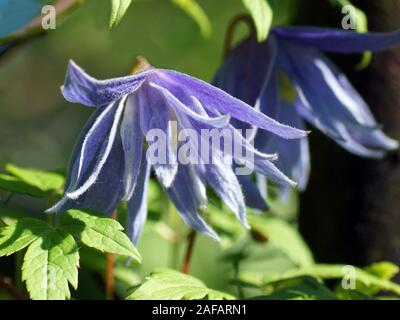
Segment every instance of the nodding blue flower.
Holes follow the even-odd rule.
[[[400,32],[384,33],[360,33],[334,29],[303,27],[279,27],[272,30],[268,39],[263,43],[258,43],[252,34],[232,50],[215,77],[214,84],[225,91],[251,105],[266,115],[280,122],[302,129],[307,122],[321,131],[351,153],[364,157],[381,158],[388,151],[398,148],[398,142],[389,138],[384,134],[374,118],[366,103],[347,78],[322,51],[345,54],[360,53],[367,51],[379,51],[400,45]],[[263,152],[279,152],[279,159],[276,164],[284,173],[296,181],[300,190],[306,189],[310,168],[309,149],[307,139],[295,140],[285,140],[261,130],[255,137],[255,147]],[[262,186],[266,184],[265,177],[257,176],[257,183]],[[292,89],[290,98],[284,96],[282,90],[286,88]],[[240,122],[235,125],[241,127],[246,126]],[[287,194],[287,187],[282,195]]]
[[[177,161],[175,133],[170,124],[175,120],[178,124],[178,130],[187,129],[193,130],[201,136],[200,131],[204,129],[226,129],[241,140],[242,146],[252,157],[252,165],[258,173],[263,174],[283,185],[292,185],[296,184],[279,171],[270,161],[276,159],[275,155],[263,154],[254,149],[229,122],[231,117],[269,131],[286,139],[296,139],[306,136],[307,132],[281,124],[221,90],[196,78],[171,70],[160,70],[149,66],[134,75],[115,79],[99,81],[91,77],[71,61],[69,65],[65,83],[62,92],[66,100],[95,108],[78,141],[71,158],[64,196],[49,212],[60,213],[71,208],[96,210],[109,214],[113,212],[122,200],[127,201],[128,213],[128,234],[135,244],[141,233],[147,214],[147,192],[151,166],[160,183],[168,194],[182,218],[191,228],[217,239],[217,235],[204,221],[198,211],[207,204],[206,186],[210,186],[234,213],[244,226],[247,226],[244,197],[239,183],[232,166],[225,163],[222,147],[211,153],[213,158],[210,163],[201,160],[197,163],[184,164]],[[167,161],[154,163],[148,159],[147,151],[157,142],[148,134],[154,129],[163,132],[167,138],[164,144]],[[231,156],[241,164],[249,159],[232,153]]]

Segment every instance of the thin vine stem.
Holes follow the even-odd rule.
[[[233,18],[232,19],[229,24],[227,29],[223,50],[223,60],[225,60],[232,48],[233,44],[235,31],[240,22],[244,22],[249,27],[250,31],[250,33],[254,34],[255,33],[255,29],[254,24],[252,19],[249,15],[245,14],[241,15],[238,15]]]
[[[10,278],[7,278],[0,275],[0,288],[1,288],[16,300],[28,300],[28,297],[24,294],[18,291],[13,284]]]
[[[190,269],[190,266],[193,254],[193,250],[196,237],[196,231],[192,230],[189,234],[187,239],[188,245],[187,243],[187,248],[184,259],[182,267],[182,272],[186,274],[188,274]]]
[[[115,299],[114,290],[115,281],[114,277],[115,263],[115,256],[112,254],[108,253],[106,256],[106,264],[105,285],[105,289],[106,299],[109,300],[113,300]],[[112,219],[116,220],[117,218],[117,211],[114,211],[112,215],[111,216]]]

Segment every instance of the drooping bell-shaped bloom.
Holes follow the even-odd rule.
[[[234,213],[243,225],[247,226],[244,196],[231,163],[226,163],[226,156],[230,156],[237,163],[251,166],[258,172],[283,185],[295,185],[292,181],[278,170],[271,161],[275,159],[275,155],[263,154],[254,149],[230,123],[231,117],[276,134],[285,139],[303,138],[307,132],[281,124],[221,90],[200,80],[175,71],[155,69],[149,66],[135,75],[104,81],[96,80],[88,75],[74,63],[70,62],[65,83],[62,92],[66,100],[95,108],[75,147],[71,160],[64,196],[49,212],[60,213],[71,208],[89,209],[111,214],[123,199],[128,202],[128,233],[134,243],[138,240],[147,215],[147,192],[151,167],[181,216],[191,228],[217,239],[217,234],[204,222],[198,210],[207,205],[206,186],[210,186]],[[235,142],[252,157],[224,150],[225,145],[216,146],[205,143],[207,156],[203,155],[200,147],[192,149],[197,157],[197,161],[185,161],[191,156],[177,157],[177,150],[183,143],[174,138],[185,129],[189,129],[204,141],[202,130],[216,129],[218,133],[224,129],[236,138]],[[164,134],[165,140],[161,141],[162,150],[157,151],[166,157],[161,161],[154,161],[148,152],[159,145]],[[173,122],[178,123],[174,131]],[[195,140],[190,140],[192,148]]]
[[[303,27],[287,27],[283,28],[274,28],[266,42],[258,44],[254,36],[250,36],[233,49],[215,77],[214,84],[225,91],[251,105],[266,115],[280,122],[299,128],[304,128],[304,121],[314,126],[351,153],[364,157],[381,158],[385,153],[398,147],[398,142],[389,138],[383,133],[364,100],[351,84],[345,75],[324,55],[323,51],[345,54],[360,53],[367,51],[379,51],[400,45],[400,32],[384,33],[360,33],[334,29]],[[255,137],[255,147],[263,152],[279,152],[277,166],[286,174],[299,183],[299,189],[302,190],[306,187],[310,169],[310,162],[307,139],[297,140],[285,140],[261,130]],[[290,99],[283,99],[281,92],[287,88],[287,83],[293,92]],[[257,175],[258,182],[261,186],[265,185],[264,177]],[[247,127],[244,123],[238,122],[236,127]]]

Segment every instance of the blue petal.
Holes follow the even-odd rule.
[[[100,106],[109,104],[138,89],[143,83],[147,75],[153,72],[152,68],[132,76],[125,77],[108,80],[97,80],[87,74],[76,64],[71,60],[69,63],[65,82],[62,88],[62,92],[66,100],[88,106]]]
[[[198,114],[185,105],[168,90],[154,83],[150,83],[150,85],[161,92],[164,96],[168,104],[177,112],[182,112],[197,121],[202,122],[211,126],[216,127],[224,127],[230,122],[230,117],[226,115],[221,116],[213,118],[208,116]],[[192,95],[192,103],[200,108],[201,103]]]
[[[205,234],[218,241],[220,240],[218,236],[205,222],[197,211],[198,205],[198,201],[196,200],[199,196],[195,187],[202,183],[194,173],[190,171],[189,166],[180,164],[176,178],[170,188],[169,186],[166,190],[169,196],[183,220],[192,228],[197,231]]]
[[[360,53],[366,51],[379,51],[396,47],[400,45],[400,31],[398,31],[387,33],[375,33],[371,32],[367,33],[361,33],[353,31],[348,31],[337,29],[305,27],[287,27],[283,28],[276,28],[273,30],[273,34],[297,43],[298,44],[304,46],[313,46],[326,51],[341,53]]]
[[[204,169],[204,175],[203,180],[211,186],[215,192],[221,199],[233,212],[244,227],[248,228],[249,226],[247,221],[246,208],[243,194],[239,182],[232,169],[229,165],[226,165],[221,157],[214,155],[212,164],[207,164],[203,165]]]
[[[353,139],[362,145],[372,149],[378,149],[390,151],[395,150],[399,148],[399,142],[386,136],[381,130],[376,130],[372,132],[361,132],[363,131],[349,129],[351,135]]]
[[[105,139],[111,127],[113,119],[115,115],[115,108],[108,108],[111,106],[104,106],[96,109],[92,114],[86,123],[73,149],[69,162],[65,186],[65,190],[71,188],[71,185],[78,185],[80,178],[78,171],[86,172],[88,164],[96,158],[96,153]],[[87,160],[82,166],[81,161],[82,148],[84,143],[88,138],[89,131],[91,137],[90,142],[87,146],[85,151]],[[95,127],[99,129],[92,130],[95,123],[97,123]]]
[[[365,103],[357,93],[343,74],[327,59],[317,51],[311,48],[303,48],[298,46],[281,44],[288,58],[289,66],[283,61],[282,65],[288,75],[301,89],[301,95],[303,94],[309,103],[315,114],[320,114],[326,122],[333,121],[337,121],[358,127],[362,130],[372,130],[377,128],[377,124],[373,119]]]
[[[145,154],[143,152],[142,157],[140,164],[139,173],[138,175],[136,187],[131,198],[128,203],[128,212],[127,235],[131,239],[132,243],[136,245],[142,233],[143,228],[147,217],[147,200],[150,171],[151,166],[146,160]]]
[[[159,159],[153,159],[158,161],[152,161],[152,159],[147,158],[151,163],[155,170],[157,177],[163,186],[167,188],[173,183],[178,169],[178,162],[177,164],[175,145],[174,141],[176,137],[174,135],[176,134],[171,127],[169,109],[166,105],[163,97],[160,93],[150,87],[149,90],[142,90],[138,95],[140,110],[140,120],[142,131],[149,145],[149,148],[156,147],[163,154],[159,154]],[[153,140],[151,140],[152,137],[148,136],[149,130],[155,130],[160,131],[160,136]],[[166,138],[166,141],[158,141],[157,139],[163,139]]]
[[[128,98],[124,113],[120,132],[125,155],[125,165],[126,165],[124,178],[125,194],[125,199],[129,201],[135,189],[140,171],[141,166],[140,163],[144,153],[145,155],[144,149],[143,136],[140,124],[140,105],[137,96],[133,95]]]
[[[309,112],[308,108],[304,107],[300,101],[297,101],[295,105],[299,113],[304,118],[311,124],[319,129],[330,137],[345,149],[352,153],[363,157],[376,158],[381,158],[384,156],[384,152],[377,150],[369,149],[353,138],[348,130],[344,125],[340,123],[336,123],[335,126],[340,139],[335,138],[334,136],[330,136],[323,124],[314,115]]]
[[[119,135],[116,136],[110,155],[104,165],[94,184],[80,196],[76,199],[70,199],[66,193],[63,197],[56,205],[46,211],[53,213],[60,214],[65,211],[71,209],[93,210],[99,212],[109,215],[116,210],[124,194],[123,178],[125,166],[124,159],[124,154],[122,144]],[[92,162],[84,176],[84,178],[92,172],[95,168],[96,163]],[[98,156],[101,157],[101,152],[98,152]]]
[[[217,73],[213,82],[216,86],[237,98],[252,106],[257,110],[274,119],[274,117],[264,111],[272,109],[275,104],[274,100],[278,98],[278,91],[270,90],[272,83],[271,78],[276,76],[274,73],[277,50],[275,37],[271,36],[266,43],[259,44],[254,37],[249,37],[231,51],[227,59]],[[243,129],[248,129],[248,125],[240,121],[236,121],[232,124],[237,128]],[[257,128],[253,126],[253,136],[256,134]]]
[[[253,37],[249,37],[232,50],[223,64],[218,71],[213,81],[214,85],[228,93],[252,106],[255,105],[257,99],[260,93],[262,86],[269,74],[270,70],[274,63],[276,53],[272,51],[273,47],[268,41],[268,45],[258,43]]]
[[[271,161],[276,160],[277,158],[276,153],[272,154],[262,153],[258,151],[237,131],[232,128],[233,133],[235,138],[234,143],[245,148],[244,154],[248,155],[244,157],[239,157],[234,154],[235,159],[238,163],[243,164],[249,167],[253,166],[256,172],[264,175],[275,182],[282,185],[292,186],[292,187],[296,186],[296,182],[293,181],[289,178],[276,167]],[[249,159],[252,161],[249,164]],[[237,146],[234,148],[238,148]]]
[[[308,139],[288,140],[269,134],[270,137],[265,137],[265,134],[258,134],[255,144],[257,148],[260,144],[260,150],[267,152],[277,152],[279,155],[276,165],[282,172],[298,182],[298,188],[300,191],[304,191],[308,182],[310,171],[310,160]],[[305,129],[305,125],[303,121],[299,116],[294,106],[286,103],[281,102],[277,115],[277,119],[283,123],[287,123],[301,129]],[[267,139],[267,143],[263,142]]]
[[[229,115],[239,120],[269,131],[288,139],[292,139],[307,136],[308,133],[288,126],[283,125],[272,119],[264,115],[247,104],[240,100],[231,96],[225,92],[203,81],[175,71],[167,70],[161,70],[162,74],[168,77],[185,88],[189,94],[197,98],[208,111],[213,113],[218,112]]]
[[[77,171],[77,183],[79,180],[79,188],[78,183],[72,184],[66,191],[66,195],[73,200],[78,198],[97,182],[99,176],[105,164],[112,153],[112,149],[115,142],[119,135],[120,124],[125,105],[126,97],[123,97],[118,103],[118,105],[112,105],[112,109],[116,109],[115,112],[111,127],[108,133],[108,137],[101,147],[101,151],[96,158],[95,164],[90,172],[84,177],[80,180],[81,174],[85,173],[84,165],[90,163],[88,158],[86,158],[87,154],[91,157],[91,153],[85,153],[86,147],[93,148],[93,146],[90,141],[91,136],[89,131],[83,143],[80,156],[80,159]],[[111,110],[109,105],[106,110]],[[96,122],[95,125],[91,128],[95,128]]]
[[[265,201],[257,188],[248,177],[244,176],[238,176],[238,179],[242,187],[243,192],[245,199],[246,205],[249,207],[263,211],[267,211],[268,207]]]

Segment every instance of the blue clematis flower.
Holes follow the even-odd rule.
[[[174,204],[182,218],[191,228],[217,239],[217,235],[204,221],[198,211],[207,204],[206,186],[210,186],[234,213],[244,226],[247,226],[244,197],[240,185],[231,165],[225,163],[223,145],[212,153],[212,162],[207,162],[201,154],[197,163],[181,163],[176,154],[177,144],[174,138],[177,134],[171,125],[172,121],[177,121],[178,130],[190,129],[202,136],[200,131],[206,129],[227,130],[240,140],[241,147],[252,155],[252,165],[258,173],[266,175],[278,183],[292,186],[296,184],[279,171],[271,162],[276,156],[257,152],[229,122],[231,117],[269,131],[286,139],[304,138],[307,132],[281,124],[221,90],[200,80],[172,70],[162,70],[149,67],[134,75],[110,80],[100,81],[90,77],[72,61],[69,65],[65,83],[61,90],[66,100],[95,108],[77,143],[71,158],[69,172],[63,197],[49,212],[60,213],[71,208],[96,210],[110,215],[124,199],[128,204],[128,233],[134,243],[138,242],[147,214],[147,192],[151,166],[156,176]],[[155,131],[165,133],[165,162],[155,162],[148,158],[148,152],[158,142],[150,135]],[[229,155],[239,163],[245,163],[250,158],[232,153]]]
[[[226,61],[215,77],[214,84],[234,96],[253,106],[258,110],[280,122],[302,129],[305,121],[321,131],[351,153],[364,157],[377,158],[383,157],[387,151],[398,148],[398,142],[387,137],[382,131],[362,97],[353,87],[345,75],[326,57],[322,51],[345,54],[360,53],[367,51],[379,51],[400,45],[400,32],[384,33],[360,33],[333,29],[304,27],[273,28],[267,42],[257,43],[255,37],[251,35],[231,51]],[[299,183],[300,191],[306,188],[310,170],[309,149],[307,139],[295,140],[285,140],[261,130],[255,137],[255,147],[264,152],[278,152],[280,156],[277,165],[284,173]],[[290,99],[283,98],[280,91],[288,83],[293,92]],[[257,175],[257,183],[261,186],[260,191],[265,192],[265,177]],[[245,123],[239,122],[235,126],[246,127]],[[282,195],[287,195],[287,190],[285,186]]]

